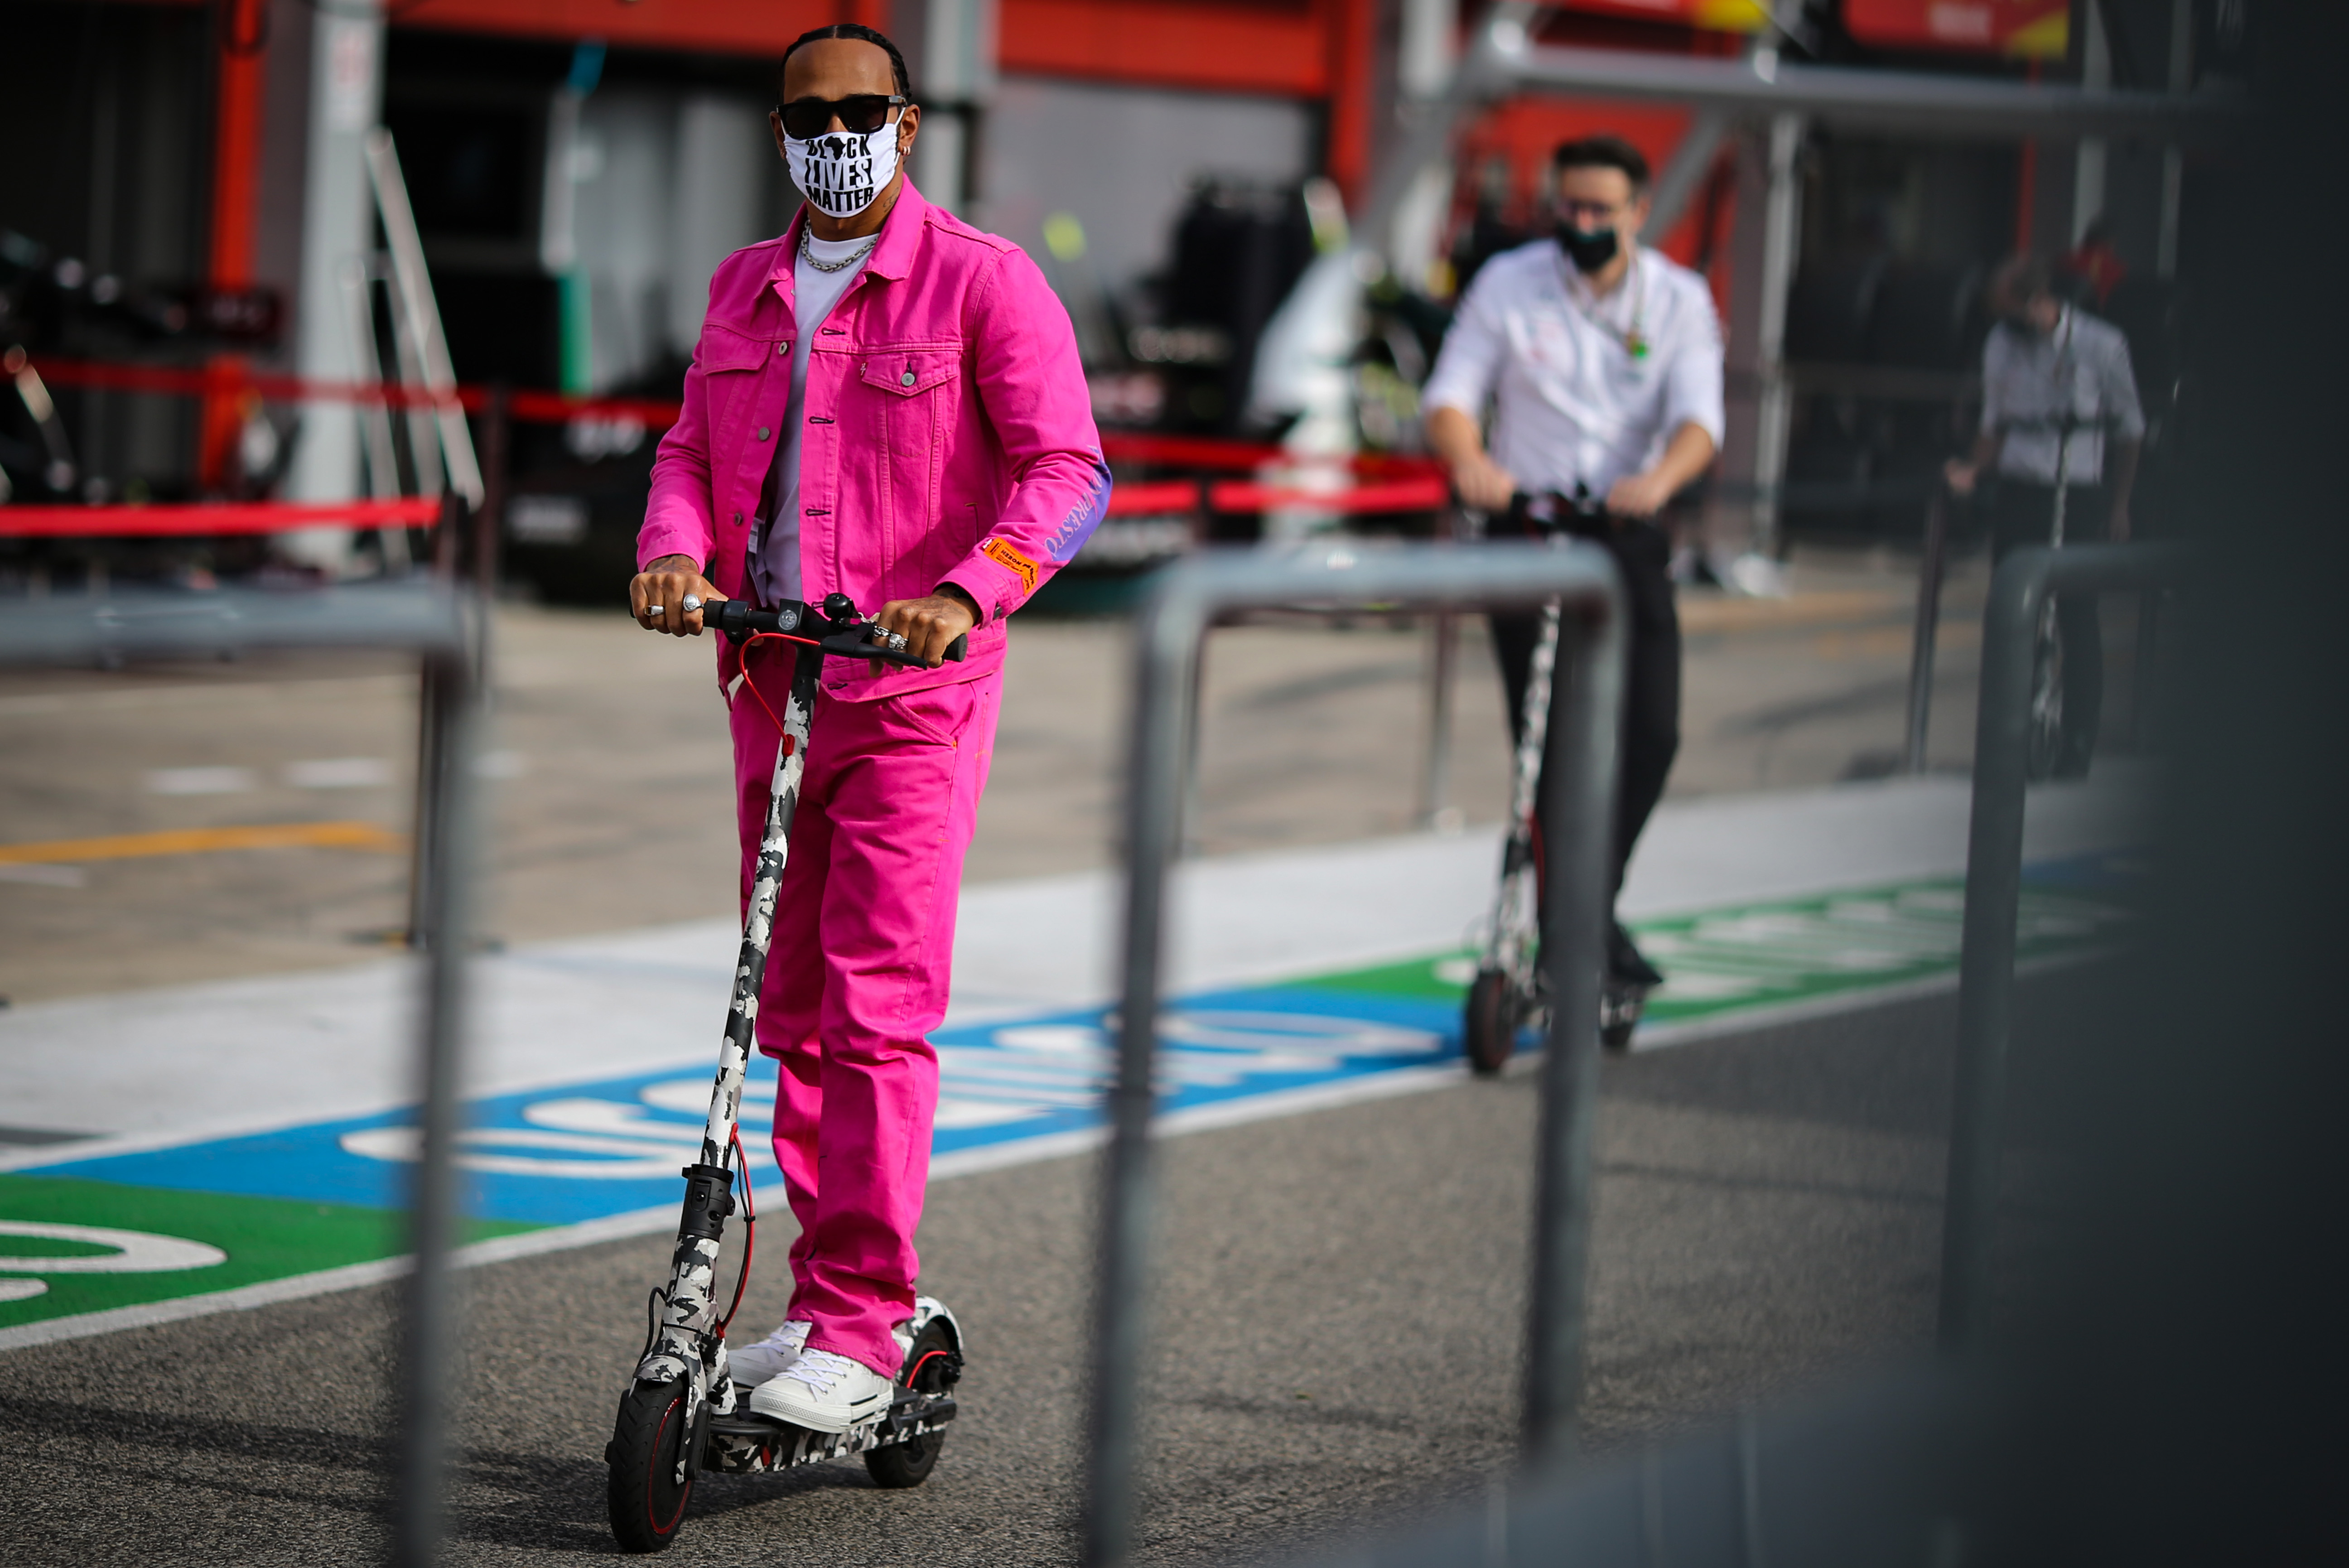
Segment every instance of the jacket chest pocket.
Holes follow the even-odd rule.
[[[948,562],[928,558],[938,554],[938,507],[949,440],[959,412],[963,356],[958,345],[877,348],[860,353],[855,363],[856,388],[870,420],[868,431],[879,458],[882,566],[885,569],[901,565],[921,571],[944,571]]]
[[[722,441],[749,418],[761,371],[789,345],[709,323],[703,329],[696,357],[704,379],[709,427]]]
[[[870,350],[859,358],[859,379],[866,387],[888,397],[902,400],[920,399],[956,379],[960,368],[961,354],[957,348],[910,348]]]

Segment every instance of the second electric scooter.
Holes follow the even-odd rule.
[[[698,1159],[682,1170],[687,1188],[668,1282],[653,1292],[647,1341],[621,1401],[607,1459],[609,1521],[622,1548],[639,1552],[662,1551],[677,1538],[698,1472],[759,1473],[858,1454],[883,1488],[918,1485],[933,1469],[956,1406],[951,1391],[962,1370],[962,1334],[951,1313],[934,1299],[917,1298],[914,1317],[897,1331],[905,1356],[888,1411],[843,1433],[817,1433],[756,1415],[730,1376],[725,1334],[747,1285],[756,1213],[737,1120],[792,819],[803,774],[820,670],[831,656],[922,668],[921,659],[875,644],[874,626],[843,594],[813,605],[791,602],[762,610],[740,600],[714,601],[703,609],[705,623],[741,644],[759,639],[781,639],[798,650],[719,1064]],[[735,1213],[738,1179],[747,1237],[742,1269],[727,1312],[716,1309],[716,1272],[726,1220]],[[968,645],[958,637],[945,657],[960,661]]]
[[[1546,602],[1529,664],[1513,770],[1508,836],[1504,843],[1501,873],[1480,961],[1466,999],[1464,1016],[1464,1050],[1475,1072],[1496,1075],[1514,1054],[1519,1030],[1544,1023],[1549,1002],[1539,978],[1540,877],[1537,813],[1561,625],[1561,604],[1555,597]],[[1558,544],[1605,526],[1604,504],[1579,486],[1573,496],[1513,496],[1507,515],[1516,527]],[[1647,991],[1608,977],[1602,984],[1600,1039],[1610,1050],[1625,1048],[1642,1012]]]

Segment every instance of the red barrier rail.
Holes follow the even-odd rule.
[[[1113,488],[1104,514],[1111,517],[1161,514],[1195,512],[1199,504],[1199,485],[1195,480],[1129,483]]]
[[[46,381],[59,387],[206,397],[248,392],[273,401],[380,402],[392,407],[433,407],[441,400],[423,389],[397,384],[318,381],[281,374],[259,373],[233,365],[191,369],[131,365],[66,358],[42,358],[35,368]],[[1268,464],[1294,461],[1293,454],[1274,444],[1226,438],[1113,430],[1101,431],[1102,453],[1111,460],[1250,473]],[[562,423],[583,418],[631,419],[651,429],[665,429],[678,419],[681,405],[670,400],[576,397],[542,389],[516,389],[506,392],[509,417],[528,422]],[[1423,456],[1370,453],[1350,457],[1348,464],[1359,476],[1402,479],[1442,474],[1440,464]],[[462,385],[453,394],[463,408],[477,414],[488,409],[492,392],[480,385]]]
[[[1210,509],[1223,513],[1247,514],[1290,507],[1308,508],[1353,514],[1440,510],[1450,503],[1449,483],[1441,477],[1430,476],[1353,486],[1350,489],[1327,492],[1242,481],[1219,482],[1209,486]]]
[[[0,506],[0,537],[162,537],[274,534],[316,526],[374,527],[403,525],[430,528],[439,522],[443,503],[429,497],[312,504],[258,503],[86,506]]]
[[[250,371],[234,366],[185,369],[43,358],[34,367],[46,382],[57,387],[204,397],[248,392],[273,401],[380,402],[392,407],[436,407],[442,400],[425,389],[394,383],[333,382]],[[650,428],[665,428],[678,419],[680,404],[667,400],[581,398],[545,390],[514,389],[506,394],[509,416],[528,422],[560,423],[581,418],[634,419]],[[456,400],[471,413],[486,410],[492,394],[488,388],[468,385],[455,389]]]

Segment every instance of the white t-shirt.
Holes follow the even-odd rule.
[[[1426,410],[1450,406],[1481,421],[1488,400],[1494,408],[1489,451],[1527,492],[1572,493],[1578,482],[1602,496],[1616,481],[1650,467],[1682,424],[1694,422],[1721,444],[1724,422],[1722,336],[1709,287],[1702,277],[1647,247],[1638,247],[1623,279],[1605,296],[1595,296],[1553,239],[1544,238],[1492,257],[1478,273],[1462,302],[1422,396]]]
[[[860,273],[877,235],[828,243],[809,234],[804,251],[794,257],[794,337],[792,349],[790,394],[768,493],[774,497],[774,507],[764,520],[761,541],[754,554],[753,569],[761,598],[767,605],[802,597],[800,556],[800,472],[805,391],[811,344],[817,330]],[[822,264],[837,264],[854,257],[854,264],[829,272],[810,265],[810,255]]]

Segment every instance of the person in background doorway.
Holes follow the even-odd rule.
[[[1606,513],[1589,535],[1614,557],[1624,581],[1630,623],[1614,839],[1613,884],[1618,892],[1636,840],[1661,794],[1677,747],[1682,650],[1669,569],[1672,546],[1657,514],[1712,465],[1723,429],[1723,345],[1711,294],[1702,278],[1637,242],[1650,212],[1650,169],[1642,153],[1619,138],[1602,134],[1564,143],[1556,152],[1555,234],[1494,256],[1469,288],[1423,391],[1428,435],[1465,504],[1501,519],[1516,495],[1599,498]],[[1520,612],[1490,618],[1514,732],[1522,727],[1523,696],[1540,617]],[[1608,958],[1610,994],[1640,996],[1662,981],[1618,921],[1612,927]],[[1568,727],[1554,711],[1548,735],[1554,748]],[[1490,447],[1482,428],[1488,403],[1492,411]]]
[[[1996,477],[1992,510],[1994,556],[2022,546],[2127,541],[2130,535],[2130,507],[2145,424],[2127,339],[2113,325],[2058,298],[2045,261],[2020,256],[2003,265],[1993,279],[1990,299],[2000,318],[1984,341],[1982,423],[1973,451],[1946,467],[1951,489],[1961,496],[1973,494],[1986,468]],[[2070,595],[2057,602],[2063,646],[2063,742],[2055,774],[2075,778],[2086,773],[2100,722],[2103,680],[2100,624],[2094,595]],[[2054,537],[2061,493],[2062,538]]]

